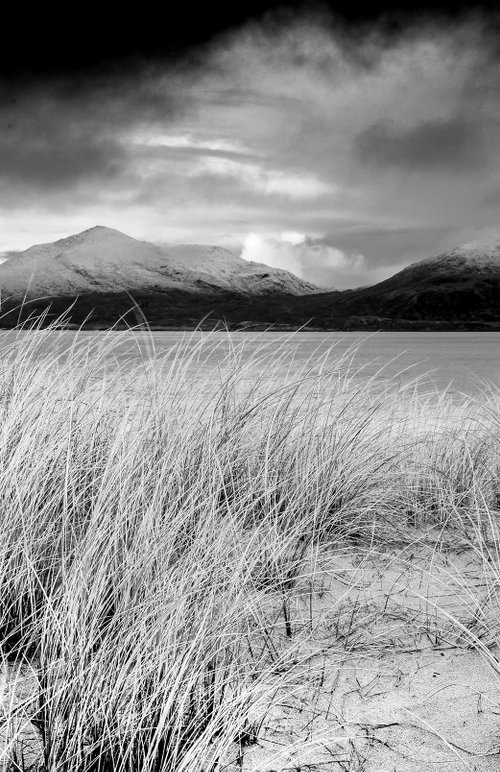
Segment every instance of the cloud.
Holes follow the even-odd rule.
[[[439,170],[446,168],[454,172],[460,173],[465,169],[480,169],[487,161],[486,149],[481,133],[481,128],[478,124],[464,118],[454,116],[447,119],[423,122],[409,128],[401,128],[387,121],[382,121],[372,125],[359,134],[355,141],[355,149],[361,161],[372,163],[382,168],[395,167],[412,170],[425,170],[429,168]]]
[[[378,280],[378,275],[370,270],[363,256],[354,252],[348,253],[337,248],[306,237],[305,235],[295,232],[286,232],[279,235],[249,233],[245,239],[241,256],[246,260],[265,263],[276,268],[287,270],[320,286],[339,289],[373,283]]]
[[[266,168],[257,163],[245,163],[228,158],[218,158],[211,156],[207,156],[189,172],[194,176],[208,175],[235,178],[243,186],[257,191],[266,195],[286,196],[294,199],[313,199],[331,191],[332,186],[312,176],[301,175],[288,173],[278,169]]]
[[[136,145],[142,145],[156,149],[161,148],[183,149],[194,153],[205,154],[219,153],[234,156],[244,156],[251,153],[250,149],[236,140],[230,140],[225,138],[207,137],[201,139],[188,134],[184,135],[180,135],[165,133],[158,134],[146,132],[133,135],[131,139]]]
[[[328,245],[334,245],[338,248],[349,253],[356,250],[365,255],[369,255],[369,264],[372,269],[377,270],[387,266],[409,263],[442,251],[456,244],[456,239],[460,237],[456,230],[440,226],[435,227],[393,228],[375,227],[371,225],[358,225],[354,227],[350,225],[325,234],[321,241]]]
[[[59,135],[57,131],[53,131],[49,140],[32,135],[25,137],[22,143],[13,142],[7,137],[0,138],[0,174],[3,182],[27,185],[48,191],[65,187],[87,179],[109,179],[119,174],[122,170],[125,156],[124,149],[116,142],[109,138],[97,138],[86,131],[78,131],[75,136]]]
[[[16,94],[8,94],[5,89],[0,94],[0,187],[12,195],[17,190],[37,196],[42,189],[49,195],[78,188],[81,182],[113,183],[120,174],[127,172],[131,156],[127,135],[134,128],[146,123],[153,124],[168,114],[173,115],[182,110],[180,93],[175,99],[167,87],[146,71],[124,81],[116,76],[109,80],[92,79],[74,87],[64,79],[49,81],[42,86],[32,86]]]

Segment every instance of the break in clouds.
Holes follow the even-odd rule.
[[[100,223],[150,241],[216,243],[241,252],[244,258],[286,268],[320,285],[342,288],[374,283],[412,261],[465,241],[493,238],[500,229],[498,214],[500,199],[500,65],[485,21],[472,17],[455,24],[423,22],[390,39],[375,28],[349,32],[328,20],[316,16],[278,25],[273,21],[254,23],[216,41],[185,63],[136,64],[134,72],[113,70],[76,81],[62,78],[3,90],[0,114],[0,249],[19,249],[41,241],[49,241]]]

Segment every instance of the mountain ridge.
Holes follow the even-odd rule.
[[[101,328],[109,326],[128,313],[134,303],[152,326],[174,329],[193,328],[205,317],[210,328],[218,319],[231,329],[277,327],[295,329],[306,326],[326,330],[419,329],[500,329],[500,240],[486,244],[465,244],[414,263],[375,285],[341,291],[323,290],[285,271],[262,264],[248,262],[222,247],[191,244],[165,247],[138,240],[104,226],[95,227],[51,243],[36,245],[0,264],[1,312],[18,309],[20,300],[25,297],[29,300],[27,315],[41,313],[50,305],[49,319],[63,313],[72,302],[71,321]]]
[[[33,298],[43,296],[66,297],[75,296],[93,291],[112,292],[142,292],[150,290],[175,290],[197,293],[211,287],[213,292],[234,291],[243,294],[299,294],[319,291],[315,286],[298,278],[289,272],[272,268],[264,264],[248,262],[222,247],[193,244],[166,247],[135,239],[114,229],[103,226],[95,226],[82,232],[52,242],[33,245],[0,264],[0,285],[4,298],[25,297]]]
[[[394,323],[402,320],[409,329],[413,323],[418,330],[427,323],[431,330],[434,323],[441,329],[444,322],[451,326],[470,325],[472,330],[479,325],[500,325],[500,242],[479,244],[466,244],[410,264],[392,276],[374,285],[316,297],[315,319],[346,329],[373,329],[394,328]],[[306,298],[302,304],[302,314],[313,311]]]

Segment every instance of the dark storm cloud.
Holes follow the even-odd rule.
[[[163,83],[150,70],[133,77],[122,78],[116,75],[104,78],[58,79],[14,90],[5,88],[0,91],[0,183],[49,193],[78,186],[81,181],[111,181],[126,170],[130,154],[125,135],[138,126],[172,119],[182,111],[182,99],[170,93],[167,85]]]
[[[452,117],[442,120],[424,121],[408,128],[401,128],[387,121],[378,122],[364,130],[355,140],[355,150],[360,161],[375,164],[382,167],[397,167],[411,170],[429,167],[460,171],[464,169],[478,168],[488,160],[481,127],[462,117]]]
[[[325,235],[320,241],[327,246],[333,246],[348,253],[356,250],[365,255],[369,255],[370,264],[375,267],[389,265],[394,261],[398,263],[414,261],[423,256],[432,254],[446,238],[453,237],[448,228],[438,226],[428,227],[424,226],[417,228],[405,228],[387,229],[375,227],[344,227]]]
[[[0,80],[6,77],[20,81],[55,74],[70,73],[75,75],[113,63],[120,66],[132,66],[159,58],[171,62],[190,56],[199,56],[199,51],[226,32],[244,27],[246,23],[264,24],[264,20],[280,29],[287,28],[295,17],[314,14],[324,28],[334,32],[341,27],[343,36],[371,23],[379,33],[381,28],[394,35],[413,19],[421,20],[423,15],[437,11],[445,18],[451,19],[471,5],[464,0],[456,0],[452,3],[439,0],[385,0],[384,4],[357,0],[241,0],[231,3],[196,3],[188,2],[164,4],[139,3],[130,10],[120,9],[113,13],[102,5],[89,0],[83,5],[75,6],[76,12],[71,13],[59,3],[26,4],[17,2],[4,3],[2,9],[2,44],[0,48]],[[367,49],[350,44],[349,48],[360,61],[366,57]],[[495,0],[476,0],[474,8],[496,7]],[[301,61],[300,52],[296,60]]]
[[[9,135],[0,137],[0,180],[33,187],[47,191],[72,186],[83,180],[95,178],[109,178],[118,175],[122,169],[125,155],[123,148],[116,142],[109,138],[99,138],[86,131],[68,132],[57,130],[49,137],[38,137],[34,135],[24,135],[21,142],[12,142]]]

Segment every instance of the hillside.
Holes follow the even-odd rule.
[[[129,312],[128,323],[135,323],[145,317],[152,326],[172,329],[193,327],[206,317],[205,325],[210,327],[218,320],[232,328],[265,328],[273,324],[290,329],[306,325],[319,329],[416,329],[500,329],[500,243],[481,245],[465,245],[415,263],[376,285],[354,290],[324,292],[286,271],[247,261],[220,247],[193,245],[166,247],[136,240],[110,228],[97,227],[56,242],[34,246],[12,257],[0,266],[3,324],[9,326],[50,306],[50,318],[65,312],[72,301],[71,322],[95,327],[107,327]],[[25,296],[28,302],[20,317],[18,309]]]
[[[98,293],[116,293],[127,292],[133,295],[151,291],[177,291],[198,294],[233,292],[244,295],[299,294],[317,291],[317,288],[286,271],[271,268],[263,264],[245,261],[228,250],[218,247],[199,245],[186,245],[165,247],[134,239],[113,229],[98,226],[52,243],[36,245],[13,256],[0,266],[0,285],[3,299],[54,297],[73,297]]]
[[[500,244],[488,245],[464,245],[437,256],[428,258],[409,266],[388,279],[370,288],[354,292],[351,297],[345,297],[346,308],[350,307],[358,313],[373,313],[384,316],[409,318],[487,320],[500,319]]]
[[[313,324],[328,329],[472,329],[500,327],[500,243],[477,245],[464,245],[412,264],[389,278],[373,286],[296,299],[296,319],[311,319]]]

